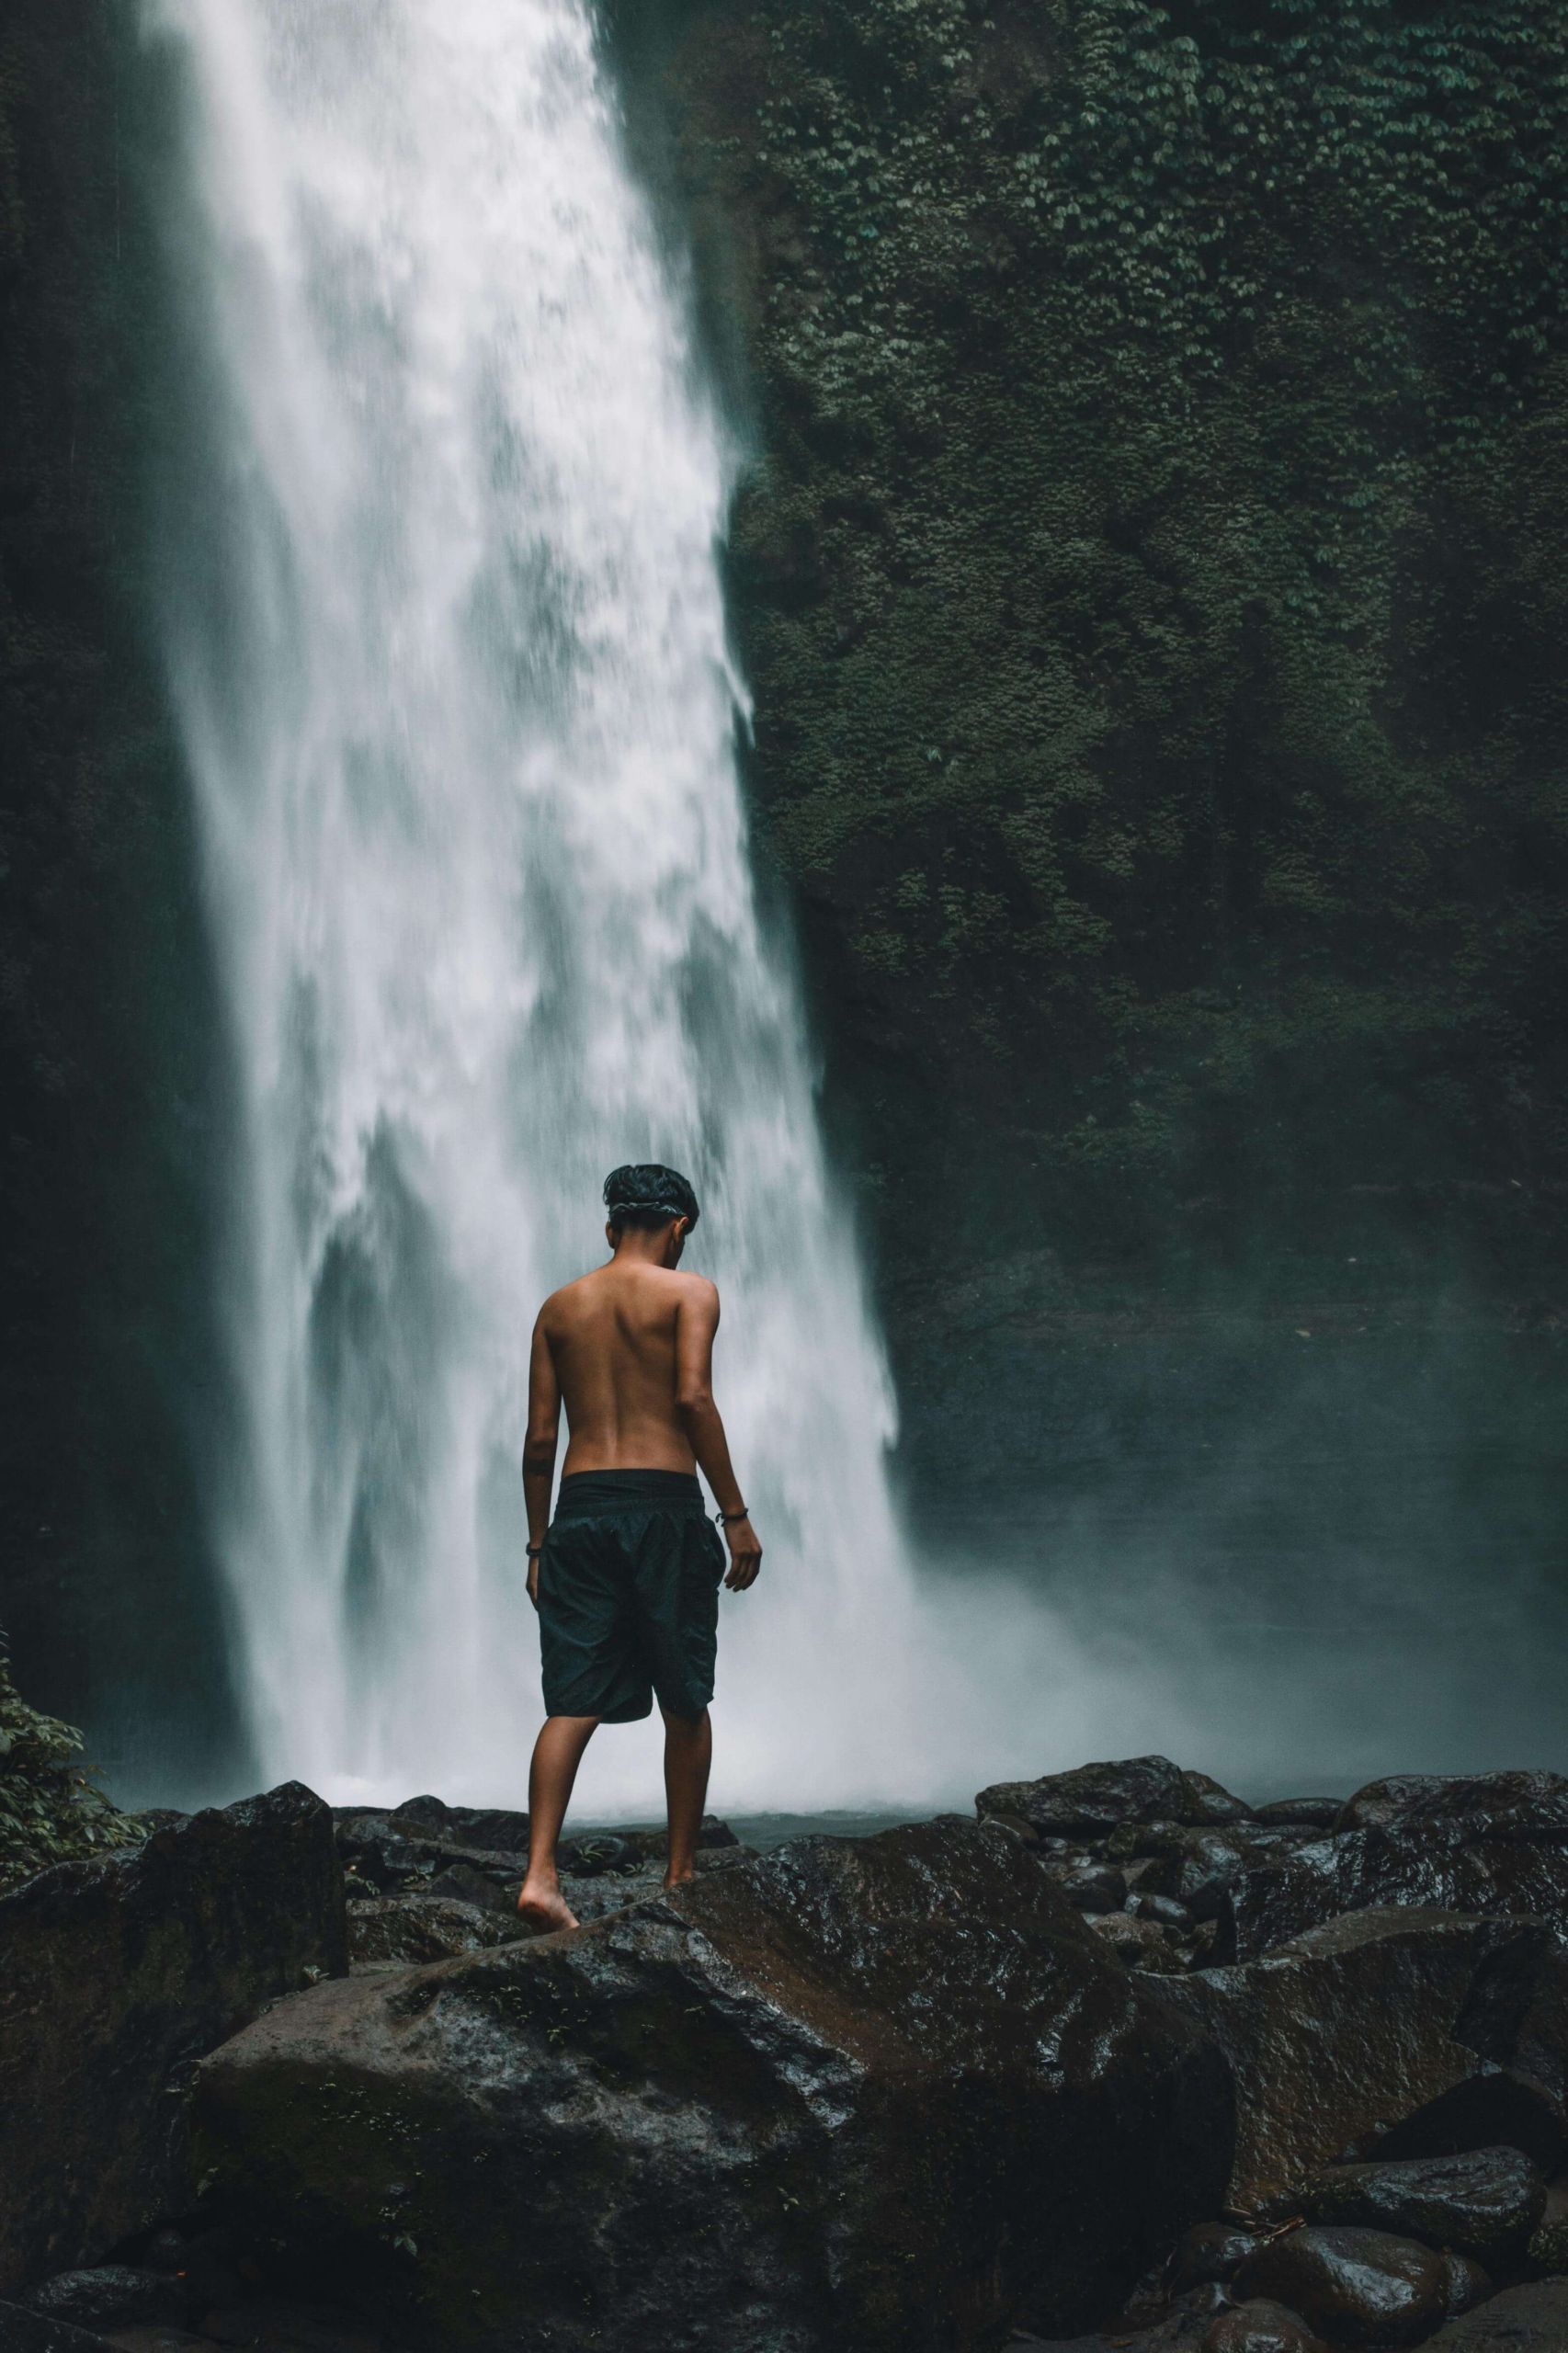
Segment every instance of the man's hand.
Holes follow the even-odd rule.
[[[538,1552],[529,1555],[527,1580],[527,1589],[529,1599],[537,1612],[539,1606],[540,1559]]]
[[[722,1525],[731,1557],[731,1563],[724,1580],[725,1588],[734,1591],[746,1590],[755,1581],[761,1566],[762,1549],[748,1518],[727,1520]]]

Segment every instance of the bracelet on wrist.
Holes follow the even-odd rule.
[[[542,1543],[540,1544],[529,1544],[526,1546],[526,1552],[528,1557],[537,1557],[542,1552]]]
[[[732,1512],[718,1511],[714,1517],[720,1523],[725,1523],[744,1520],[750,1517],[746,1507],[743,1506],[739,1510]]]

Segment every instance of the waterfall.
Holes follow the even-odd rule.
[[[603,1257],[600,1180],[619,1161],[661,1158],[692,1176],[704,1213],[687,1262],[716,1277],[724,1299],[715,1387],[767,1555],[761,1585],[722,1613],[716,1800],[801,1805],[965,1788],[996,1734],[937,1737],[933,1650],[886,1492],[892,1396],[846,1217],[824,1163],[803,1017],[788,961],[758,919],[733,755],[745,694],[728,654],[716,557],[737,456],[694,355],[684,284],[629,173],[582,0],[158,0],[154,28],[179,54],[189,122],[180,281],[215,453],[189,547],[172,563],[165,643],[195,793],[239,1100],[222,1306],[236,1401],[234,1443],[210,1476],[211,1521],[260,1761],[335,1796],[517,1799],[540,1709],[519,1482],[529,1328],[542,1296]],[[656,1729],[597,1741],[580,1798],[588,1813],[658,1802]]]

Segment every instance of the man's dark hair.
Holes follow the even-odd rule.
[[[694,1229],[699,1215],[696,1196],[687,1179],[678,1172],[658,1164],[628,1165],[614,1169],[604,1182],[603,1195],[608,1224],[618,1230],[656,1231],[683,1216]]]

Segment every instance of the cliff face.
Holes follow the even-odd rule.
[[[622,12],[634,74],[660,89],[666,176],[696,229],[710,313],[740,328],[759,444],[733,532],[735,629],[757,702],[752,778],[757,828],[798,893],[829,1064],[828,1104],[897,1270],[913,1224],[936,1211],[944,1247],[981,1256],[1049,1239],[1067,1256],[1212,1284],[1293,1250],[1532,1290],[1543,1281],[1568,1174],[1564,1023],[1568,563],[1557,525],[1568,489],[1564,18],[1551,3],[1183,0],[1167,15],[1131,0],[712,2],[655,44],[647,16]]]
[[[159,1716],[178,1717],[184,1755],[210,1764],[222,1756],[233,1715],[189,1464],[216,1392],[206,1324],[208,1222],[202,1165],[217,1066],[181,780],[158,677],[139,630],[147,602],[143,487],[155,393],[156,274],[133,122],[141,101],[133,12],[119,4],[62,11],[46,0],[15,0],[0,46],[0,883],[6,915],[0,1025],[6,1303],[0,1611],[27,1683],[44,1704],[87,1716],[108,1760],[131,1730],[147,1762]]]

